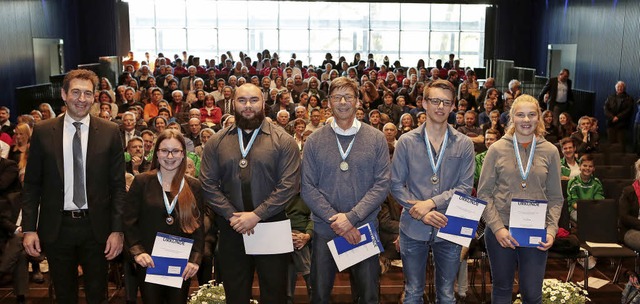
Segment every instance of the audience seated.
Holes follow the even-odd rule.
[[[604,190],[601,182],[597,177],[593,176],[593,173],[596,169],[592,155],[586,154],[579,159],[580,174],[570,179],[567,186],[567,201],[569,213],[571,220],[577,222],[577,200],[583,200],[604,199]]]

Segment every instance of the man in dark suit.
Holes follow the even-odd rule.
[[[123,147],[127,147],[128,141],[135,137],[139,137],[141,135],[140,131],[136,130],[136,122],[137,120],[135,114],[127,111],[123,114],[122,119],[121,131],[122,139],[122,143]]]
[[[1,107],[0,108],[0,133],[6,133],[11,137],[13,137],[14,133],[15,124],[13,124],[9,121],[10,115],[10,111],[8,107],[3,106]]]
[[[123,150],[119,128],[116,124],[88,115],[99,79],[93,72],[85,70],[74,70],[65,75],[61,96],[68,108],[64,116],[44,121],[34,128],[24,181],[23,200],[23,229],[25,233],[23,244],[26,252],[32,256],[39,256],[43,251],[47,256],[58,303],[77,303],[78,293],[77,265],[81,265],[84,271],[84,288],[88,303],[106,303],[107,285],[107,261],[113,259],[121,253],[123,244],[122,227],[122,217],[125,190]]]
[[[559,115],[563,112],[568,112],[573,103],[572,83],[569,77],[569,69],[564,69],[559,73],[558,77],[550,78],[545,85],[538,97],[538,101],[540,102],[542,108],[545,108],[553,112],[553,121],[556,126],[558,125],[558,121]],[[548,99],[545,102],[545,94],[549,93]]]

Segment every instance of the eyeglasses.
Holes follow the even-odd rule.
[[[355,96],[350,94],[345,94],[347,95],[333,95],[329,96],[331,102],[340,102],[342,99],[343,98],[348,102],[352,102],[355,100]]]
[[[94,92],[92,91],[83,91],[76,89],[70,91],[71,95],[71,96],[76,99],[80,98],[83,94],[84,95],[86,99],[93,99],[94,97]]]
[[[442,103],[444,107],[449,107],[453,105],[453,101],[451,100],[442,99],[436,98],[425,98],[424,100],[428,101],[430,103],[435,106],[439,106]]]
[[[178,157],[182,156],[183,152],[183,150],[178,149],[174,150],[160,149],[158,149],[157,154],[161,157],[167,157],[170,155],[172,155],[174,157]]]

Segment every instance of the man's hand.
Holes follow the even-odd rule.
[[[501,247],[515,249],[516,246],[519,246],[519,244],[511,235],[507,229],[503,227],[503,228],[499,229],[495,234],[496,239]]]
[[[447,217],[443,214],[437,211],[433,210],[428,213],[421,219],[423,223],[433,226],[433,227],[438,229],[446,226],[448,221]]]
[[[400,243],[399,236],[394,240],[393,244],[394,243],[396,251],[399,252],[400,252]]]
[[[619,119],[617,116],[614,116],[612,120],[615,124]]]
[[[36,232],[29,232],[24,234],[23,242],[23,246],[27,254],[28,254],[33,257],[39,257],[41,252],[40,241],[39,243],[39,238]]]
[[[409,213],[412,217],[413,218],[417,220],[421,220],[426,214],[436,207],[435,203],[433,200],[429,199],[424,201],[413,200],[409,200],[407,201],[408,203],[414,205],[410,208]]]
[[[147,268],[154,268],[155,266],[153,261],[150,255],[146,253],[142,253],[137,255],[134,257],[135,262],[142,267]]]
[[[295,249],[298,250],[302,249],[309,241],[312,237],[308,234],[304,233],[292,233],[293,244]]]
[[[194,263],[188,262],[183,272],[182,277],[184,281],[188,280],[196,274],[199,268],[199,265]]]
[[[241,234],[245,234],[250,235],[254,233],[253,229],[261,219],[253,212],[234,212],[232,217],[230,219],[230,226],[237,232]]]
[[[343,235],[342,235],[347,241],[349,243],[353,245],[354,245],[358,244],[361,240],[361,235],[358,229],[354,228],[353,228],[347,232]]]
[[[554,242],[554,238],[551,234],[547,234],[547,242],[539,242],[540,246],[539,246],[536,248],[542,251],[546,251],[550,248],[551,248]]]
[[[137,171],[137,170],[142,163],[142,158],[138,156],[132,156],[131,161],[132,165],[132,169]]]
[[[353,229],[355,227],[350,222],[344,213],[338,213],[329,218],[330,221],[332,221],[331,227],[334,232],[339,235],[342,236],[346,233]]]
[[[111,260],[118,256],[122,251],[123,245],[123,234],[120,232],[112,232],[109,236],[107,240],[106,247],[104,253],[105,253],[105,257],[107,260]]]

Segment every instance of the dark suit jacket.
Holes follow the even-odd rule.
[[[49,243],[58,240],[64,205],[64,189],[63,136],[64,116],[41,122],[34,127],[24,181],[23,200],[23,231],[37,231],[42,242]],[[125,189],[123,148],[119,128],[115,123],[91,116],[85,170],[89,216],[96,241],[104,244],[111,232],[122,232],[122,217]]]
[[[638,218],[639,206],[638,199],[636,195],[635,191],[632,185],[630,185],[623,188],[621,197],[619,199],[619,204],[618,213],[620,221],[620,226],[622,235],[628,231],[629,229],[640,230],[640,221]]]
[[[17,163],[13,160],[0,158],[0,196],[4,196],[12,192],[18,192],[22,189],[18,178],[19,172]]]
[[[0,133],[7,133],[9,136],[13,137],[14,133],[14,130],[16,126],[15,124],[10,123],[10,125],[8,126],[4,125],[1,127],[0,128]]]
[[[17,227],[16,225],[15,225],[20,208],[19,194],[20,194],[21,187],[18,176],[19,174],[17,163],[11,160],[0,158],[0,236],[0,240],[11,236]]]
[[[190,234],[183,232],[180,227],[179,210],[179,201],[172,214],[175,220],[174,225],[166,225],[166,219],[167,215],[162,194],[163,190],[157,178],[155,169],[136,176],[126,197],[126,201],[124,217],[125,237],[126,244],[132,256],[142,253],[151,254],[157,232],[189,238],[194,240],[189,262],[200,264],[204,248],[204,220],[205,213],[200,182],[196,179],[186,176],[186,182],[196,199],[196,206],[200,213],[198,220],[200,227]]]
[[[541,105],[544,105],[544,96],[548,91],[549,95],[549,99],[548,102],[550,111],[554,109],[553,108],[556,104],[557,93],[558,85],[558,77],[553,77],[548,80],[538,97],[538,100]],[[569,79],[567,79],[567,85],[568,89],[567,94],[567,104],[572,105],[574,101],[572,91],[572,81]]]
[[[126,138],[124,129],[120,129],[120,131],[121,141],[124,149],[126,150],[127,142],[126,143]],[[134,136],[141,136],[141,131],[137,130],[134,130]]]
[[[150,171],[149,170],[151,166],[151,162],[149,161],[145,158],[144,157],[141,164],[138,168],[138,174],[141,173],[148,171]],[[133,162],[129,161],[125,163],[125,168],[126,172],[136,175],[133,171],[132,167],[132,163]]]

